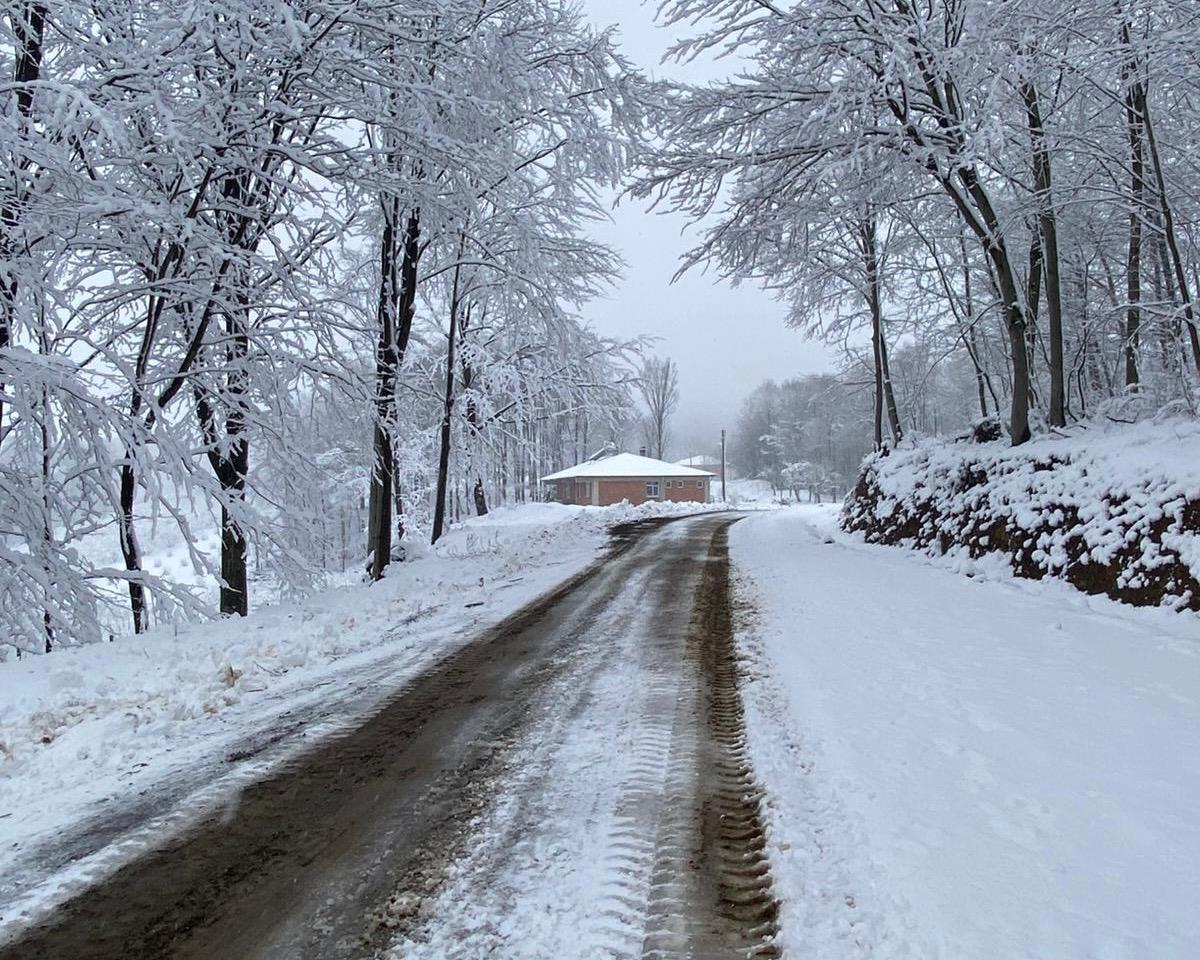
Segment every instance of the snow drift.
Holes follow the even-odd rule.
[[[992,554],[1006,558],[1016,575],[1032,579],[1061,578],[1083,591],[1139,606],[1158,605],[1200,611],[1200,478],[1194,466],[1200,462],[1200,423],[1176,420],[1162,423],[1083,429],[1066,436],[1045,437],[1013,449],[1002,442],[982,443],[922,441],[902,450],[868,458],[842,512],[842,526],[862,533],[869,542],[907,546],[937,554],[963,554],[972,561]]]

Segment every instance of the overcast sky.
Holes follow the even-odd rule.
[[[679,365],[682,399],[675,425],[677,455],[700,451],[707,437],[718,438],[721,427],[732,429],[741,399],[763,380],[833,369],[832,355],[821,344],[809,342],[783,325],[784,308],[756,286],[744,285],[737,288],[694,272],[671,284],[681,254],[694,244],[695,232],[681,233],[687,225],[683,217],[647,212],[642,204],[625,201],[613,212],[613,222],[596,228],[596,237],[616,247],[627,262],[626,274],[609,298],[589,303],[584,313],[601,334],[628,337],[645,334],[660,338],[655,353],[673,358]],[[585,0],[585,7],[598,26],[618,25],[624,54],[653,76],[698,80],[724,75],[732,69],[726,60],[687,66],[659,63],[673,37],[653,23],[657,0]]]

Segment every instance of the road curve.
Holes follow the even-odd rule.
[[[486,893],[501,865],[471,862],[476,833],[507,791],[545,792],[557,774],[550,760],[538,779],[525,750],[532,738],[551,739],[567,720],[608,709],[594,691],[633,675],[640,693],[625,732],[630,755],[620,782],[611,785],[613,835],[604,888],[621,890],[604,916],[603,953],[609,956],[726,958],[774,955],[775,915],[753,775],[746,758],[730,616],[726,532],[736,515],[712,514],[620,531],[610,556],[408,682],[356,728],[314,745],[178,836],[168,837],[0,948],[0,960],[186,960],[361,960],[382,955],[420,955],[420,943],[437,942],[439,917],[404,905],[433,903],[455,864],[463,896],[486,910]]]

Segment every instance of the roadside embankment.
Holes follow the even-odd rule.
[[[1042,438],[1013,449],[1001,441],[982,443],[928,441],[867,460],[841,515],[843,528],[861,533],[868,542],[903,546],[935,554],[956,554],[972,561],[987,557],[1004,558],[1017,576],[1033,579],[1058,578],[1089,594],[1101,594],[1128,604],[1200,611],[1200,425],[1188,419],[1082,430],[1069,435]]]

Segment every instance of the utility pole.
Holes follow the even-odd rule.
[[[723,428],[721,431],[721,480],[722,502],[727,502],[726,489],[726,432]]]

